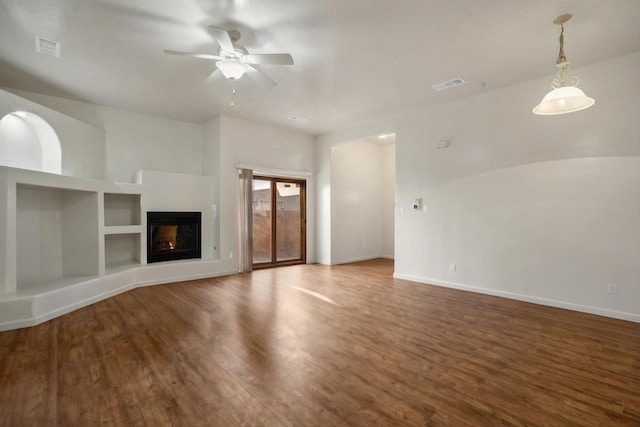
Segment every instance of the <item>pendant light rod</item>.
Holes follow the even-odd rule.
[[[554,19],[553,23],[561,26],[561,31],[559,39],[560,46],[558,58],[555,64],[559,64],[563,63],[568,62],[565,55],[564,50],[564,23],[568,21],[572,16],[571,14],[564,14]]]

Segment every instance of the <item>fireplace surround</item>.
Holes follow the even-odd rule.
[[[188,259],[201,258],[201,212],[147,212],[147,263]]]

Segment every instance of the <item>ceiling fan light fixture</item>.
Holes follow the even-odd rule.
[[[215,62],[217,67],[223,74],[226,78],[232,80],[236,80],[240,79],[249,68],[246,64],[236,59],[226,59]]]
[[[581,89],[577,88],[579,81],[578,76],[570,77],[571,83],[567,84],[566,71],[570,68],[570,64],[566,58],[564,51],[564,29],[563,24],[571,18],[572,14],[564,14],[554,19],[553,23],[561,26],[561,31],[559,39],[560,47],[558,57],[556,62],[557,72],[557,76],[552,82],[552,89],[532,111],[536,114],[541,115],[559,115],[579,111],[588,108],[594,104],[595,100],[587,96]]]

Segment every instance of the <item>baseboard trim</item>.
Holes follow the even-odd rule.
[[[373,255],[361,257],[351,258],[350,259],[333,261],[330,265],[335,265],[351,263],[370,260],[374,259],[383,258],[384,256],[377,254],[379,255]]]
[[[558,308],[591,314],[639,323],[640,323],[640,314],[617,311],[603,308],[577,304],[537,297],[516,293],[485,288],[453,282],[445,281],[418,276],[396,273],[392,276],[395,278],[426,284],[445,287],[460,290],[489,295]]]
[[[62,307],[57,308],[41,314],[36,313],[34,308],[34,325],[40,324],[55,318],[106,299],[125,292],[129,291],[138,287],[136,284],[126,284],[122,286],[104,293],[87,298]],[[34,307],[38,302],[34,301]],[[39,300],[43,296],[38,296]]]
[[[21,310],[17,310],[13,319],[9,318],[0,319],[0,331],[16,329],[34,326],[79,309],[139,287],[149,286],[237,274],[236,270],[221,271],[184,275],[177,275],[160,279],[139,280],[139,275],[144,269],[149,270],[149,266],[132,267],[127,270],[91,279],[28,297],[21,297],[14,300],[8,300],[0,301],[0,304],[12,304],[18,301],[22,304]]]
[[[231,270],[227,271],[224,271],[212,273],[202,273],[191,275],[159,279],[136,281],[136,287],[142,287],[159,285],[163,284],[180,282],[194,280],[204,279],[209,278],[226,276],[239,273],[237,270]]]

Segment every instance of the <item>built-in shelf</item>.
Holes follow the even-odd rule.
[[[108,193],[104,192],[104,225],[108,227],[113,226],[141,225],[140,194],[130,194]]]
[[[138,234],[142,232],[142,225],[130,225],[128,226],[109,226],[104,228],[104,235],[121,234]]]
[[[31,294],[49,291],[87,280],[87,278],[102,276],[115,265],[139,265],[143,257],[141,243],[144,234],[141,211],[141,186],[137,184],[113,183],[0,166],[0,195],[6,202],[8,208],[0,217],[6,228],[0,236],[0,292],[3,296]]]
[[[115,266],[123,263],[140,265],[140,255],[141,233],[135,233],[133,234],[109,234],[104,236],[105,250],[105,270],[111,269]]]
[[[140,194],[128,194],[104,192],[104,226],[103,230],[104,240],[104,274],[122,271],[133,266],[139,266],[141,258],[141,242],[143,229],[141,223],[141,199]]]
[[[146,265],[146,210],[197,211],[204,214],[202,225],[206,236],[213,236],[214,215],[211,210],[214,185],[209,177],[152,172],[140,173],[138,183],[116,183],[0,166],[0,331],[34,325],[137,286],[232,273],[237,269],[221,262],[216,265],[201,260],[173,261],[151,266]],[[218,247],[217,239],[206,241],[207,247]],[[211,260],[211,249],[202,253],[206,260]]]
[[[16,246],[17,260],[16,286],[18,290],[32,283],[50,282],[67,277],[78,276],[89,276],[99,274],[98,221],[98,197],[96,192],[68,189],[64,189],[18,184],[16,188],[16,229],[17,233]]]
[[[113,274],[118,273],[129,270],[136,267],[140,267],[140,263],[134,260],[130,260],[128,261],[122,261],[106,264],[106,274]]]

